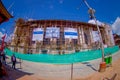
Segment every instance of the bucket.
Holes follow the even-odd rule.
[[[105,60],[106,64],[109,64],[109,57],[105,57]]]
[[[106,69],[106,62],[101,62],[100,65],[99,72],[104,72]]]

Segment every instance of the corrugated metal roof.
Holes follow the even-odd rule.
[[[4,6],[1,0],[0,1],[0,20],[1,18],[0,23],[1,23],[5,21],[10,20],[8,19],[13,17],[7,10]]]

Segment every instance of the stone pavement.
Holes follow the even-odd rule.
[[[41,63],[33,62],[22,60],[21,67],[19,61],[19,60],[17,60],[18,62],[16,66],[17,66],[17,70],[22,71],[20,72],[28,73],[37,77],[42,78],[37,80],[53,80],[57,79],[57,80],[61,79],[59,80],[70,80],[71,78],[71,72],[72,64],[62,65],[53,64]],[[100,59],[96,59],[91,61],[86,62],[78,63],[73,64],[73,79],[77,79],[86,77],[91,75],[99,70],[99,65],[101,61],[101,57]],[[120,58],[120,51],[116,52],[113,56],[112,54],[113,58],[113,62]],[[10,59],[11,58],[7,59],[7,63],[10,67],[11,66]],[[34,79],[32,79],[32,78],[32,76],[30,80],[35,80]],[[25,80],[23,79],[17,79],[20,80]],[[24,79],[24,76],[20,76],[23,77]],[[25,79],[28,80],[30,79]]]

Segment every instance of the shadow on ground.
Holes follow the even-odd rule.
[[[88,62],[84,62],[81,64],[84,64],[89,67],[93,70],[96,71],[98,71],[93,65]]]
[[[27,75],[28,76],[33,75],[33,73],[30,73],[24,72],[20,69],[22,68],[17,68],[15,69],[11,68],[10,63],[11,65],[11,62],[6,65],[4,65],[7,72],[8,76],[6,76],[4,80],[16,80],[22,77]],[[19,62],[16,63],[19,64]]]

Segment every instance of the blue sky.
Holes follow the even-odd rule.
[[[42,19],[57,19],[72,20],[84,22],[88,22],[89,18],[88,12],[88,8],[86,6],[83,2],[82,0],[2,0],[2,1],[4,5],[8,10],[12,15],[13,13],[14,18],[11,19],[7,22],[1,24],[0,27],[0,31],[3,33],[7,32],[8,34],[13,32],[13,31],[15,24],[15,20],[19,18],[30,19],[28,18],[37,20]],[[116,18],[120,16],[120,0],[87,0],[91,7],[95,9],[96,11],[95,15],[98,20],[102,22],[107,22],[105,23],[112,24],[116,19]]]

